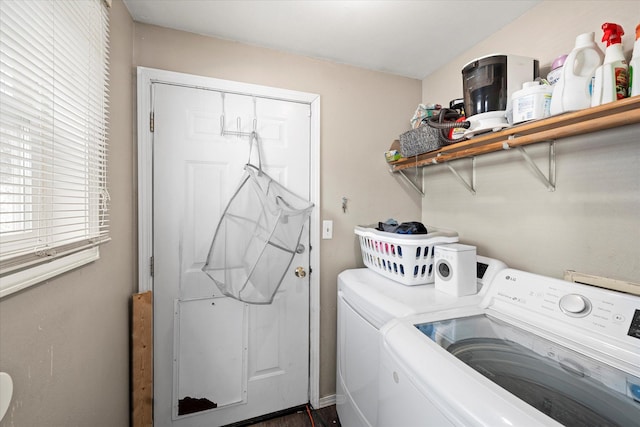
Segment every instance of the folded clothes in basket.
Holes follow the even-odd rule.
[[[427,234],[428,232],[425,226],[420,222],[404,222],[399,224],[395,221],[388,220],[385,222],[379,222],[378,225],[377,230],[391,233],[402,234]]]

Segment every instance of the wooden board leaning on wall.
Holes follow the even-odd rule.
[[[142,293],[134,294],[132,298],[132,370],[131,374],[132,394],[132,405],[131,426],[136,427],[153,427],[153,320],[152,291]]]

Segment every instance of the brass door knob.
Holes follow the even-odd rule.
[[[298,277],[303,278],[306,276],[306,272],[304,268],[302,266],[298,266],[295,270],[295,275]]]

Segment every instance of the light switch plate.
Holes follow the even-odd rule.
[[[322,225],[322,239],[332,239],[333,235],[333,221],[331,220],[323,220]]]

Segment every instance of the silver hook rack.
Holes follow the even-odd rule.
[[[257,127],[256,100],[256,96],[252,97],[253,103],[253,110],[254,114],[253,123],[253,130],[250,132],[245,132],[241,131],[242,127],[241,121],[241,117],[237,117],[236,122],[237,131],[228,130],[226,129],[225,120],[226,115],[225,112],[225,93],[223,92],[221,93],[222,107],[222,113],[220,118],[220,122],[221,136],[229,136],[246,137],[250,138],[256,133]]]

